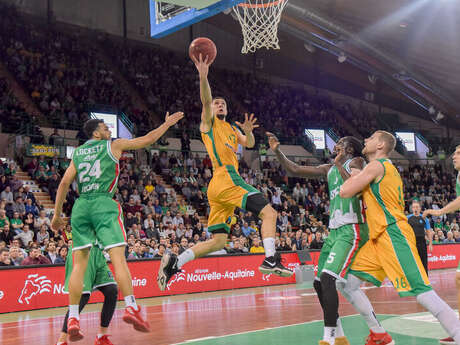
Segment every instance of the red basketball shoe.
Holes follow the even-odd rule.
[[[142,332],[150,332],[150,328],[149,323],[142,318],[141,313],[141,306],[138,306],[138,310],[135,310],[135,309],[131,307],[127,307],[125,308],[125,312],[123,316],[123,321],[129,324],[132,324],[135,330]]]
[[[96,335],[95,345],[113,345],[113,343],[108,339],[109,335],[104,335],[100,338],[99,339]]]
[[[79,320],[75,318],[69,318],[68,321],[67,325],[68,331],[69,341],[74,342],[78,341],[83,339],[84,337],[83,333],[80,330]]]
[[[366,345],[394,345],[395,343],[392,339],[392,337],[387,333],[374,333],[371,329],[366,341]]]
[[[446,337],[448,338],[441,339],[439,342],[440,344],[445,345],[454,345],[456,344],[453,338],[451,337]]]

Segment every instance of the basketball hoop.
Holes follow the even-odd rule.
[[[288,0],[248,0],[232,8],[237,17],[242,29],[244,43],[241,52],[246,55],[249,52],[254,52],[258,49],[265,47],[267,49],[280,49],[278,36],[277,32],[279,23],[281,18],[281,14]]]

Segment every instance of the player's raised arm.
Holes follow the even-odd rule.
[[[362,191],[373,181],[383,176],[384,172],[384,167],[380,162],[376,161],[372,161],[359,173],[347,179],[340,189],[340,196],[344,198],[348,198],[352,197]]]
[[[301,166],[295,163],[290,160],[284,155],[279,148],[280,143],[277,137],[273,133],[265,132],[268,137],[270,147],[275,154],[278,160],[283,167],[291,176],[298,177],[314,177],[326,175],[331,166],[330,164],[326,164],[317,166]]]
[[[193,54],[191,57],[199,73],[200,85],[200,98],[203,106],[202,110],[200,127],[200,131],[206,133],[211,129],[213,115],[212,106],[212,95],[210,86],[208,80],[208,75],[210,63],[208,61],[208,56],[205,57],[204,58],[200,52],[198,60]]]
[[[242,125],[239,121],[234,122],[243,130],[244,134],[244,135],[238,131],[237,130],[238,143],[245,147],[250,148],[254,147],[255,143],[255,139],[252,131],[260,125],[256,124],[257,120],[252,113],[248,119],[248,115],[246,112],[245,117],[245,121]]]
[[[423,212],[423,217],[427,217],[429,215],[436,216],[440,216],[460,210],[460,197],[457,197],[456,199],[452,201],[442,208],[438,210],[432,209],[428,209]]]
[[[165,122],[157,128],[151,131],[145,135],[137,138],[131,139],[118,139],[112,142],[111,147],[112,151],[117,159],[118,158],[121,157],[122,152],[128,150],[133,150],[147,147],[157,141],[171,126],[175,125],[178,121],[184,117],[183,112],[177,112],[171,115],[170,116],[168,111],[165,118]]]
[[[69,188],[76,176],[76,170],[74,164],[72,160],[63,177],[59,185],[56,195],[55,207],[54,212],[53,218],[51,224],[52,229],[58,229],[62,228],[65,224],[63,219],[61,218],[62,208],[64,202]]]

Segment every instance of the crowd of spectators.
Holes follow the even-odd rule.
[[[203,220],[209,212],[206,189],[211,176],[211,162],[208,156],[202,157],[197,154],[163,151],[152,156],[148,166],[140,166],[131,158],[123,159],[121,163],[119,185],[114,197],[121,205],[124,212],[124,221],[128,239],[125,256],[130,260],[159,257],[168,252],[179,254],[186,249],[211,237]],[[289,179],[276,160],[266,160],[259,171],[253,171],[242,161],[239,170],[243,179],[262,191],[278,212],[276,246],[281,251],[309,249],[320,249],[329,233],[327,228],[329,207],[327,183],[325,179]],[[39,201],[15,176],[16,169],[14,164],[1,164],[0,170],[0,259],[4,264],[13,265],[63,263],[73,235],[69,224],[62,232],[50,228],[50,214],[46,213]],[[406,201],[419,200],[423,208],[440,208],[455,197],[454,185],[455,176],[443,170],[440,165],[414,166],[407,168],[398,167],[404,180]],[[238,253],[256,253],[264,251],[260,236],[260,221],[254,214],[236,209],[227,247],[215,254]],[[50,181],[58,180],[70,161],[41,157],[29,161],[23,168],[54,196]],[[435,231],[434,244],[460,242],[459,222],[455,214],[442,217],[432,217],[432,227]],[[75,183],[70,191],[64,207],[65,213],[69,216],[73,202],[78,196]],[[407,201],[407,214],[411,210]]]

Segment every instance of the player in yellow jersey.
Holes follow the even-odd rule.
[[[387,276],[401,297],[410,296],[416,296],[417,301],[435,316],[450,336],[460,345],[460,323],[454,311],[433,291],[417,251],[415,236],[404,213],[403,183],[398,171],[389,159],[389,154],[395,149],[396,139],[392,134],[384,131],[376,131],[372,136],[366,139],[363,151],[370,163],[360,172],[349,179],[341,186],[340,197],[348,198],[361,192],[366,206],[366,217],[369,229],[369,240],[359,251],[348,273],[379,286]],[[366,345],[387,344],[395,344],[385,342],[375,337],[371,331]]]
[[[200,79],[200,95],[203,106],[200,127],[202,138],[213,164],[213,176],[209,184],[207,193],[210,206],[210,213],[208,221],[208,231],[212,233],[212,239],[198,244],[187,250],[177,257],[172,254],[164,255],[160,267],[157,280],[160,290],[165,290],[169,279],[186,263],[194,259],[224,248],[230,229],[230,221],[236,207],[250,211],[262,219],[261,231],[266,257],[259,269],[264,274],[274,274],[285,277],[290,276],[294,273],[282,265],[280,255],[275,252],[275,238],[277,213],[262,194],[255,188],[245,183],[238,173],[238,162],[236,153],[239,144],[249,148],[254,147],[255,141],[252,131],[257,127],[256,118],[246,115],[244,124],[236,122],[245,134],[242,134],[237,128],[226,121],[227,113],[227,105],[225,99],[218,97],[213,99],[207,77],[209,68],[207,58],[200,55],[199,60],[194,60]]]

